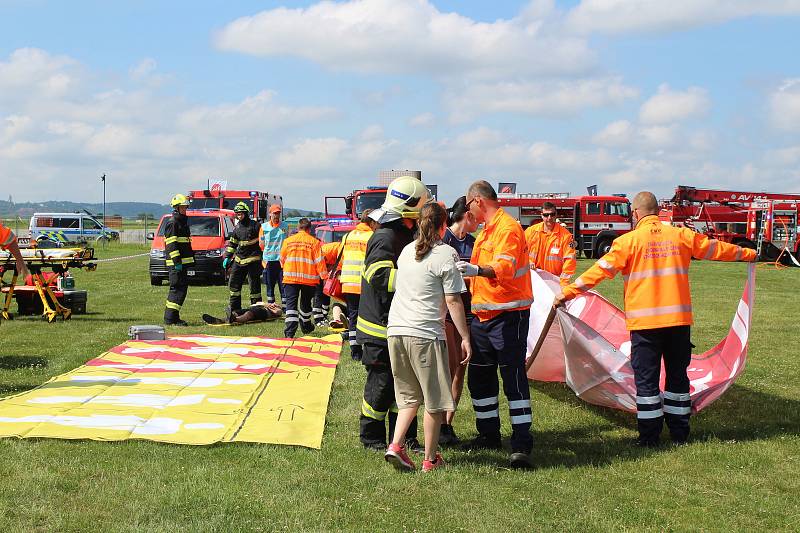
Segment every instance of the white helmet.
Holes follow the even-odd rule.
[[[419,211],[429,198],[429,191],[422,181],[414,177],[404,176],[393,180],[387,189],[385,200],[381,208],[373,211],[369,216],[380,223],[384,223],[401,218],[417,219],[419,215]]]

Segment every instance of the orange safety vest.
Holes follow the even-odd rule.
[[[520,224],[500,208],[486,225],[474,244],[471,263],[482,266],[492,266],[496,275],[494,279],[478,276],[473,277],[470,289],[472,296],[472,312],[482,321],[489,320],[502,312],[529,309],[533,301],[529,263],[529,256],[524,234]]]
[[[574,283],[563,288],[563,292],[568,299],[595,286],[604,279],[614,277],[618,272],[622,272],[624,281],[624,298],[627,329],[632,330],[653,329],[693,324],[693,320],[690,288],[688,274],[691,258],[727,261],[753,261],[757,257],[754,250],[715,240],[684,227],[680,228],[662,224],[657,215],[649,215],[641,219],[634,230],[619,237],[613,241],[610,251],[597,261],[592,267],[577,278]]]
[[[368,224],[360,223],[346,237],[342,261],[342,271],[340,279],[342,284],[342,293],[361,295],[361,279],[366,253],[367,244],[373,233],[372,229]]]
[[[530,267],[547,271],[559,277],[562,285],[567,285],[576,268],[575,250],[573,246],[573,235],[560,224],[556,223],[552,232],[547,232],[544,227],[544,222],[526,228],[525,236],[529,251],[529,257]]]
[[[14,233],[11,230],[0,223],[0,248],[5,249],[15,242],[16,238]]]
[[[283,271],[283,282],[288,284],[311,285],[318,285],[322,279],[327,278],[327,272],[321,252],[321,244],[319,240],[304,231],[300,231],[294,235],[285,239],[281,247],[280,260]]]

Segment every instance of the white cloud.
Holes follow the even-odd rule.
[[[789,131],[800,132],[800,78],[786,79],[769,97],[769,107],[771,120],[773,125],[780,129]]]
[[[24,96],[29,97],[34,96],[52,98],[57,98],[63,96],[74,88],[77,63],[72,59],[65,56],[54,56],[41,49],[29,48],[21,48],[12,52],[6,62],[0,61],[0,103],[16,97]]]
[[[639,94],[637,90],[622,83],[619,78],[599,78],[562,81],[510,82],[471,84],[463,89],[451,89],[445,93],[444,104],[450,111],[451,121],[462,122],[474,119],[478,114],[499,112],[518,113],[553,117],[574,115],[586,109],[619,105]]]
[[[611,147],[622,147],[627,145],[632,142],[635,134],[635,128],[628,120],[619,120],[609,124],[602,130],[593,136],[592,141],[596,144]]]
[[[347,146],[347,141],[339,138],[317,138],[313,139],[305,139],[293,145],[290,150],[277,155],[276,162],[280,170],[286,173],[321,171],[335,164],[341,153]]]
[[[130,77],[135,80],[140,80],[148,77],[151,73],[155,71],[157,65],[155,60],[151,58],[145,58],[136,65],[130,68],[129,73]]]
[[[582,33],[598,32],[605,33],[650,32],[662,32],[677,31],[719,23],[740,18],[756,16],[800,15],[800,3],[796,0],[653,0],[583,0],[567,14],[566,21],[567,28]]]
[[[306,8],[290,9],[281,7],[231,21],[214,36],[219,49],[263,56],[287,56],[304,58],[334,70],[394,74],[424,73],[437,77],[464,76],[495,79],[499,76],[581,72],[592,66],[596,60],[585,39],[568,36],[543,22],[553,9],[527,9],[520,17],[488,23],[476,21],[455,13],[441,12],[427,0],[398,1],[394,0],[352,0],[341,2],[319,2]]]
[[[409,120],[409,125],[413,127],[428,127],[433,125],[435,120],[435,114],[428,112],[427,112],[416,115]]]
[[[673,91],[667,84],[663,84],[658,87],[658,92],[641,106],[639,116],[640,121],[645,124],[669,124],[701,116],[707,113],[710,107],[710,102],[706,90],[698,87],[691,87],[684,91]]]

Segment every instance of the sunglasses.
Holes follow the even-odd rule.
[[[477,195],[476,197],[474,197],[468,201],[467,202],[465,206],[465,209],[468,210],[470,209],[470,205],[477,199]]]
[[[555,216],[556,214],[554,213],[543,213],[540,215],[544,218],[556,217]]]

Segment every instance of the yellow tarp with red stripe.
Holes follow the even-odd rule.
[[[331,388],[341,348],[341,337],[337,335],[291,339],[191,335],[174,337],[161,341],[127,341],[70,372],[56,377],[36,389],[0,400],[0,437],[39,437],[105,440],[143,439],[180,444],[204,445],[219,442],[254,442],[297,445],[320,449]]]

